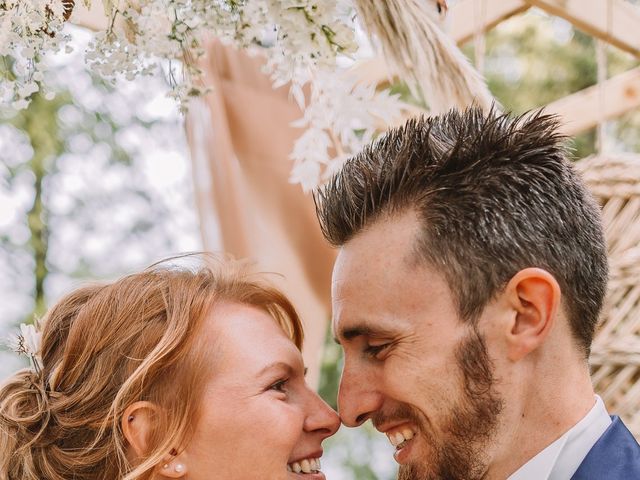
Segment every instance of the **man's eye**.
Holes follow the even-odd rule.
[[[391,345],[388,342],[387,344],[377,345],[369,345],[365,347],[364,352],[367,356],[374,357],[376,357]]]

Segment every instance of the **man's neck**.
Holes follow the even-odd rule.
[[[543,383],[537,388],[531,388],[524,391],[519,408],[510,410],[507,414],[510,418],[504,418],[502,442],[497,448],[485,477],[486,480],[504,480],[532,458],[578,423],[594,406],[595,397],[588,370],[584,368],[575,368],[573,372],[568,371],[554,383]]]

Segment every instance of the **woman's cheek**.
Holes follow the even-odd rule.
[[[299,405],[283,401],[278,405],[273,405],[274,431],[277,437],[287,444],[295,445],[303,432],[305,415],[302,409]]]

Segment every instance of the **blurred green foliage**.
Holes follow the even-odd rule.
[[[16,128],[23,131],[29,140],[34,153],[27,163],[12,169],[13,177],[17,171],[28,170],[33,173],[34,196],[32,205],[27,214],[27,223],[30,233],[30,238],[28,244],[33,256],[34,270],[34,291],[33,295],[34,303],[33,313],[28,316],[28,321],[35,315],[39,316],[43,315],[46,309],[45,290],[44,284],[49,272],[47,264],[47,255],[49,235],[48,224],[48,210],[44,196],[44,183],[47,176],[52,174],[55,170],[55,159],[64,152],[64,143],[60,137],[57,113],[61,106],[70,102],[69,94],[58,95],[53,101],[49,101],[39,94],[34,94],[29,109],[22,111],[11,119],[11,124]]]
[[[52,267],[49,256],[49,241],[52,227],[50,205],[51,193],[48,189],[59,172],[58,163],[69,146],[69,138],[82,132],[88,132],[92,141],[98,141],[92,127],[96,127],[96,122],[92,122],[90,117],[95,117],[98,113],[83,109],[76,104],[70,91],[64,90],[58,92],[53,100],[47,100],[38,93],[32,95],[29,107],[5,119],[5,123],[24,133],[32,151],[32,156],[27,162],[9,166],[6,171],[10,174],[3,179],[11,185],[19,174],[30,173],[33,183],[33,200],[25,218],[30,234],[27,244],[12,246],[31,256],[33,268],[33,310],[25,313],[25,317],[19,321],[31,322],[34,317],[43,315],[47,307],[45,286]],[[60,117],[60,112],[66,107],[78,108],[84,120],[75,129],[66,128]],[[120,126],[116,125],[105,140],[113,146],[112,161],[130,163],[129,155],[122,149],[118,147],[115,135]],[[94,77],[98,89],[101,81]],[[86,270],[81,276],[88,277]],[[81,203],[87,199],[77,199]]]
[[[484,62],[484,73],[491,91],[506,110],[519,113],[538,108],[565,96],[597,84],[596,39],[574,28],[567,21],[549,16],[533,9],[528,13],[511,18],[489,32],[485,37],[486,46]],[[640,146],[637,132],[640,127],[640,113],[634,112],[611,122],[610,135],[619,140],[615,147],[622,150],[638,151]],[[640,64],[640,60],[614,47],[607,46],[607,78],[620,73]],[[573,139],[574,156],[577,160],[595,152],[595,128],[578,135]],[[461,47],[474,63],[474,40]]]
[[[15,211],[10,223],[3,219],[0,229],[0,261],[6,259],[0,284],[3,299],[25,295],[25,278],[31,278],[30,307],[22,306],[12,313],[3,312],[0,328],[10,323],[27,322],[44,313],[48,298],[56,298],[74,283],[75,279],[102,278],[118,275],[158,260],[157,255],[177,253],[173,243],[175,235],[170,203],[174,198],[150,184],[143,165],[148,155],[162,147],[169,151],[176,148],[175,143],[184,142],[182,135],[167,135],[167,129],[174,133],[182,120],[175,114],[167,118],[145,111],[146,102],[164,94],[162,80],[151,83],[157,91],[142,95],[129,87],[123,92],[90,73],[82,63],[69,60],[53,69],[51,84],[56,93],[54,100],[47,100],[38,93],[34,94],[27,109],[17,112],[0,110],[0,144],[6,142],[8,147],[0,150],[0,194],[28,198]],[[135,261],[125,259],[135,248],[138,254]],[[192,209],[193,203],[186,202],[175,209]],[[197,238],[197,225],[193,224],[193,236]],[[191,190],[186,188],[185,199]]]
[[[329,326],[325,341],[323,357],[321,367],[319,391],[320,396],[333,408],[337,411],[337,399],[339,380],[343,364],[343,354],[342,349],[333,339],[333,335]]]

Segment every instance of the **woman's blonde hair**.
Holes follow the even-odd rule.
[[[217,302],[228,301],[257,306],[272,315],[300,350],[302,342],[302,327],[294,308],[282,293],[236,262],[217,259],[204,267],[193,269],[175,267],[162,263],[109,284],[83,287],[66,296],[51,309],[43,321],[42,344],[42,371],[22,370],[6,381],[0,390],[0,480],[32,480],[149,479],[155,467],[171,451],[184,445],[190,434],[189,428],[197,414],[207,368],[201,359],[204,348],[197,341],[201,323]],[[157,415],[146,456],[134,464],[127,458],[127,443],[121,428],[121,418],[128,405],[141,400],[153,402],[167,415]]]

